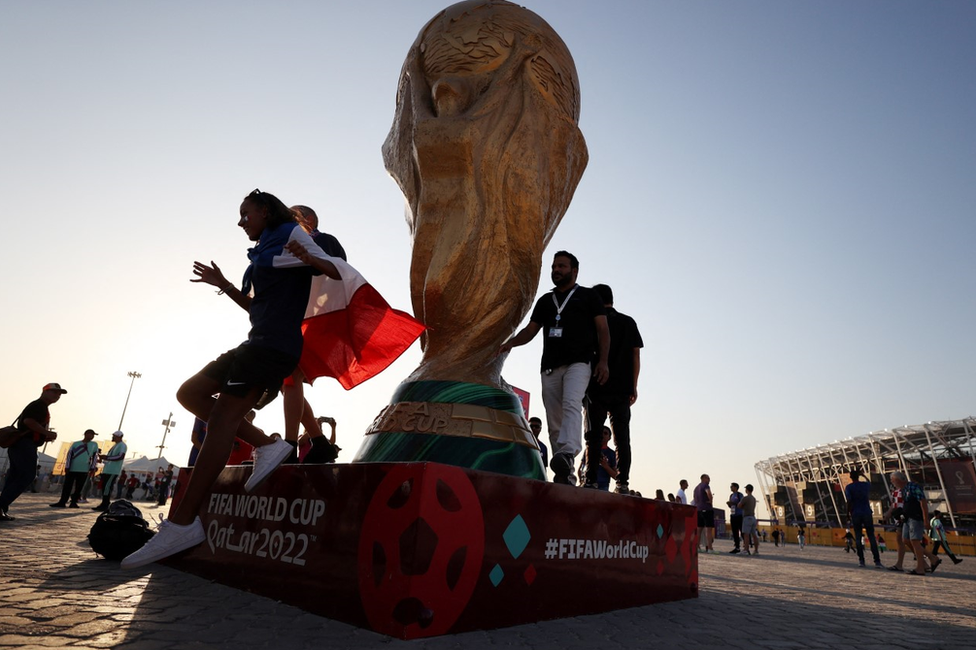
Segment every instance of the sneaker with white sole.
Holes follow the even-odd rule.
[[[255,448],[253,452],[254,464],[252,473],[245,484],[245,491],[251,492],[259,485],[294,451],[294,447],[284,440],[279,439],[271,444]]]
[[[179,525],[166,520],[161,521],[156,533],[142,548],[124,558],[121,562],[121,569],[128,569],[140,567],[168,557],[198,545],[205,541],[206,537],[200,518],[196,517],[190,525]]]

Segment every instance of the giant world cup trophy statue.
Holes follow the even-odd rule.
[[[544,250],[569,205],[589,157],[579,128],[580,92],[574,60],[563,41],[543,19],[527,9],[503,0],[471,0],[450,6],[432,19],[421,31],[409,51],[400,75],[395,119],[383,148],[384,163],[406,196],[408,225],[414,242],[409,282],[415,315],[426,324],[421,364],[401,385],[369,430],[355,461],[427,460],[533,478],[544,477],[541,459],[518,400],[500,376],[504,358],[497,353],[529,311],[537,289]]]
[[[426,325],[422,361],[372,423],[353,463],[284,465],[252,492],[244,490],[250,467],[227,467],[222,473],[201,516],[207,542],[170,561],[180,568],[378,632],[405,639],[521,624],[697,596],[697,513],[693,507],[544,482],[543,464],[518,399],[502,378],[500,348],[528,313],[536,292],[545,249],[568,206],[588,159],[579,126],[579,88],[572,56],[548,24],[532,12],[506,1],[470,0],[446,8],[423,28],[403,64],[394,123],[383,149],[385,164],[406,195],[413,248],[410,281],[414,312]],[[583,583],[594,586],[601,598],[566,598]]]

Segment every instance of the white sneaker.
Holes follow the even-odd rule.
[[[255,448],[253,452],[254,464],[252,473],[245,484],[245,491],[251,492],[259,485],[296,449],[286,441],[279,439],[271,444]]]
[[[124,558],[121,562],[121,568],[126,569],[136,568],[166,558],[179,552],[193,547],[202,543],[206,537],[200,518],[196,517],[191,525],[179,525],[166,520],[161,522],[155,535],[140,549]]]

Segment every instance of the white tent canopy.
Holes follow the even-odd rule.
[[[128,472],[155,472],[161,468],[165,470],[169,464],[174,464],[174,471],[179,466],[164,457],[154,459],[150,459],[143,455],[142,457],[124,461],[123,468]]]

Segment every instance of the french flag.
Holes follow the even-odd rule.
[[[426,327],[407,313],[392,308],[356,269],[340,258],[328,256],[303,229],[296,226],[289,234],[289,240],[299,241],[314,257],[332,262],[342,279],[337,281],[324,275],[313,276],[310,297],[302,327],[304,344],[299,366],[309,382],[319,377],[333,377],[347,390],[382,372],[419,338]],[[274,258],[273,266],[282,267],[304,265],[299,259],[287,251]]]

